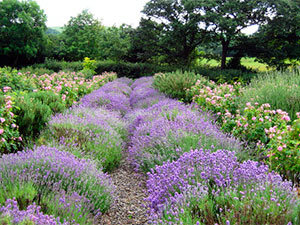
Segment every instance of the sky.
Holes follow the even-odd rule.
[[[77,16],[82,10],[87,9],[93,14],[95,18],[100,20],[103,25],[108,26],[112,26],[114,25],[119,26],[124,23],[132,26],[137,27],[139,23],[140,19],[142,15],[141,11],[148,0],[35,0],[45,12],[47,16],[47,27],[61,27],[65,25],[69,21],[71,17]]]
[[[139,23],[140,19],[142,15],[141,11],[149,0],[35,0],[45,12],[47,16],[47,27],[61,27],[65,25],[69,21],[71,17],[77,16],[82,10],[87,9],[93,14],[95,18],[101,21],[102,25],[107,26],[119,26],[124,23],[132,26],[133,27],[137,27]],[[244,33],[249,34],[253,33],[257,30],[258,26],[253,26],[241,31]]]

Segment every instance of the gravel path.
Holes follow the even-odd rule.
[[[147,209],[143,205],[145,204],[144,200],[147,195],[146,192],[146,176],[140,173],[136,173],[132,167],[126,159],[127,155],[125,154],[121,163],[120,167],[113,171],[110,175],[116,188],[116,202],[107,213],[103,215],[100,224],[111,225],[140,224],[138,225],[147,224],[147,218],[146,213]]]

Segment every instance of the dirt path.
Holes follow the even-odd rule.
[[[136,173],[132,167],[129,163],[127,159],[127,155],[125,153],[120,167],[113,171],[110,175],[116,188],[116,202],[107,213],[103,215],[100,224],[111,225],[140,224],[138,225],[147,224],[147,217],[146,213],[147,209],[143,205],[145,204],[144,200],[147,195],[146,192],[146,176],[140,173]]]

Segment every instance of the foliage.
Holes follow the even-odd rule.
[[[48,121],[52,113],[51,108],[46,104],[45,104],[40,100],[35,98],[35,93],[27,95],[16,97],[16,107],[14,111],[13,110],[14,114],[18,115],[16,119],[16,123],[19,127],[19,130],[23,137],[29,138],[36,137],[44,127]],[[59,97],[52,93],[47,94],[52,97],[56,97],[52,103],[57,105],[57,99],[59,102]],[[64,107],[60,105],[59,107]]]
[[[12,111],[17,108],[16,107],[15,102],[11,101],[13,100],[11,96],[9,95],[0,95],[0,149],[0,155],[9,153],[17,151],[21,146],[22,137],[21,137],[19,132],[18,127],[16,124],[16,117]]]
[[[62,33],[65,47],[64,52],[64,58],[71,61],[82,60],[87,56],[93,58],[97,58],[98,53],[100,49],[99,48],[99,40],[103,28],[98,20],[94,19],[93,15],[88,12],[87,10],[83,10],[80,14],[75,17],[71,18],[68,23],[65,27]]]
[[[148,173],[148,179],[147,184],[149,195],[147,199],[151,214],[151,223],[156,224],[232,224],[276,224],[285,225],[289,223],[297,224],[300,218],[299,211],[300,203],[296,193],[291,184],[282,180],[278,174],[268,172],[268,167],[253,161],[238,162],[233,152],[223,150],[219,150],[213,153],[208,150],[199,149],[186,153],[177,160],[171,163],[167,162]]]
[[[299,163],[300,155],[297,149],[298,144],[297,127],[298,122],[294,121],[292,129],[290,125],[290,117],[287,113],[280,109],[272,110],[271,105],[267,103],[264,104],[247,102],[245,109],[240,103],[239,98],[243,99],[243,91],[237,83],[233,86],[225,84],[216,86],[213,82],[207,86],[202,84],[200,80],[192,89],[193,101],[198,104],[201,109],[214,112],[217,116],[217,120],[225,132],[231,132],[234,136],[247,142],[248,148],[253,149],[249,154],[250,156],[261,160],[270,165],[271,168],[281,173],[282,175],[295,183],[299,183]],[[262,86],[264,86],[262,81]]]
[[[239,142],[223,133],[209,120],[209,115],[200,113],[194,110],[190,107],[176,101],[163,97],[155,104],[150,104],[148,108],[142,110],[138,108],[128,115],[131,121],[130,131],[132,135],[130,141],[131,145],[129,148],[129,158],[136,167],[142,171],[147,172],[156,165],[161,165],[166,161],[172,161],[178,159],[184,152],[188,152],[199,145],[205,149],[213,146],[217,149],[223,149],[240,150],[241,145]],[[141,83],[139,79],[131,85],[134,87],[131,97],[131,103],[148,102],[149,97],[160,96],[153,88],[149,88],[149,80],[151,85],[152,80],[143,79]]]
[[[131,46],[130,39],[130,35],[129,35],[132,30],[132,27],[123,25],[119,27],[107,27],[103,29],[100,36],[99,45],[99,52],[97,58],[97,59],[104,60],[114,60],[112,61],[124,60],[127,56],[129,50]]]
[[[201,80],[205,83],[206,79],[198,74],[196,74],[192,72],[187,72],[175,71],[177,72],[167,73],[161,73],[155,74],[153,83],[154,87],[158,89],[161,92],[172,98],[176,98],[185,102],[191,102],[192,98],[192,96],[188,94],[187,90],[191,88],[195,84],[197,80]]]
[[[246,86],[242,92],[243,93],[239,101],[241,105],[245,105],[248,102],[254,103],[257,102],[260,104],[269,103],[272,109],[281,109],[289,113],[292,120],[296,119],[296,113],[300,111],[300,74],[299,70],[287,71],[278,72],[270,72],[266,74],[263,74],[251,80],[251,83],[247,86]]]
[[[296,61],[300,59],[300,49],[299,45],[300,41],[300,4],[299,0],[293,0],[295,1],[290,1],[291,5],[286,4],[278,7],[279,12],[279,16],[274,17],[273,19],[259,29],[257,34],[255,34],[250,43],[247,47],[250,53],[255,51],[256,56],[260,62],[268,63],[268,65],[277,67],[278,69],[282,69],[291,66],[300,65]]]
[[[197,23],[196,17],[194,12],[186,7],[185,1],[177,1],[173,0],[169,1],[151,0],[145,5],[143,12],[147,17],[153,21],[158,20],[162,27],[156,30],[162,30],[159,39],[159,46],[165,56],[165,61],[172,64],[191,65],[193,60],[195,57],[195,50],[198,45],[203,42],[203,33]],[[147,23],[151,25],[157,25],[154,23],[150,24],[150,22]]]
[[[163,52],[160,46],[160,40],[163,26],[154,21],[145,18],[141,18],[139,26],[130,33],[130,39],[131,45],[128,54],[126,58],[129,62],[150,63],[158,64],[159,62],[163,61]]]
[[[0,2],[0,12],[1,16],[0,23],[0,57],[1,65],[6,65],[19,66],[20,64],[24,64],[33,59],[42,52],[45,39],[44,33],[46,29],[46,16],[35,1],[4,0]]]
[[[80,71],[88,77],[91,77],[96,74],[95,70],[97,66],[96,65],[96,61],[94,60],[89,59],[91,58],[85,57],[83,63],[82,62],[83,67],[84,68]]]
[[[253,25],[260,25],[268,22],[270,18],[270,14],[276,14],[281,6],[282,0],[275,4],[271,1],[266,0],[258,3],[256,0],[243,1],[229,0],[223,1],[221,5],[218,0],[212,0],[208,1],[202,0],[197,0],[195,1],[183,1],[189,13],[190,12],[203,12],[194,16],[195,20],[198,25],[202,23],[205,31],[208,32],[212,39],[220,41],[222,45],[222,57],[221,68],[224,69],[226,65],[226,59],[230,43],[238,37],[243,29]]]
[[[30,79],[28,79],[26,75],[21,73],[18,71],[14,69],[12,69],[8,67],[3,67],[5,68],[0,68],[0,92],[15,91],[32,91],[35,87],[35,86],[34,82]]]
[[[95,164],[91,161],[80,159],[71,154],[52,147],[41,146],[33,150],[23,151],[16,154],[10,154],[2,156],[0,160],[0,173],[1,177],[0,192],[0,205],[4,204],[9,199],[15,198],[21,210],[28,210],[31,204],[35,204],[40,206],[42,212],[52,215],[55,217],[60,217],[60,222],[73,222],[81,224],[92,224],[93,218],[97,218],[101,214],[108,210],[113,200],[112,194],[113,188],[110,180],[107,175],[97,169]],[[18,216],[18,214],[12,216]]]

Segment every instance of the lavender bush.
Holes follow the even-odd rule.
[[[277,174],[268,172],[268,167],[264,165],[260,165],[256,162],[250,161],[239,163],[236,158],[234,152],[222,150],[211,152],[201,149],[183,154],[177,161],[164,163],[162,166],[158,166],[148,174],[148,179],[147,184],[149,195],[147,199],[150,208],[151,222],[154,224],[266,224],[298,224],[300,220],[300,202],[290,183],[282,181],[282,178]]]
[[[125,144],[124,140],[127,138],[127,134],[125,124],[121,119],[120,115],[116,112],[108,111],[102,108],[90,108],[76,107],[63,114],[58,114],[53,117],[49,123],[49,130],[52,138],[58,143],[67,147],[63,148],[74,153],[79,157],[96,158],[105,171],[110,171],[118,166],[120,162],[122,154],[122,150]]]
[[[132,83],[130,87],[133,89],[134,89],[139,86],[149,87],[153,87],[152,86],[154,79],[153,77],[144,77],[137,79]]]
[[[128,81],[124,79],[118,79],[112,82],[107,83],[99,89],[107,93],[121,93],[127,96],[129,96],[130,95],[132,90],[127,83],[128,83]]]
[[[10,224],[31,225],[43,225],[47,224],[52,225],[66,225],[69,223],[60,223],[59,218],[54,218],[53,216],[45,215],[41,212],[41,207],[35,205],[35,204],[28,206],[26,210],[21,210],[19,209],[17,201],[14,199],[8,199],[3,207],[0,207],[0,224]]]
[[[130,121],[129,131],[132,135],[129,149],[130,159],[138,168],[144,171],[148,171],[156,165],[162,165],[163,162],[168,161],[172,161],[178,159],[183,153],[199,147],[206,148],[210,148],[214,146],[218,149],[224,149],[237,150],[241,149],[241,144],[236,140],[228,136],[223,133],[203,115],[193,110],[189,107],[183,104],[173,100],[164,100],[145,110],[140,110],[134,111],[125,117]]]
[[[101,107],[101,106],[107,108],[105,109],[116,111],[124,115],[130,110],[130,104],[128,96],[129,96],[131,92],[131,88],[125,83],[121,82],[123,81],[117,80],[116,81],[108,83],[99,89],[85,96],[81,99],[81,103],[80,103],[82,107],[90,107],[94,108]]]
[[[79,159],[70,153],[58,150],[51,147],[41,146],[36,149],[5,155],[0,159],[0,205],[4,205],[7,200],[15,197],[21,210],[28,210],[28,206],[35,203],[41,207],[41,212],[52,215],[55,217],[60,217],[60,222],[69,222],[74,225],[74,219],[76,223],[83,224],[89,224],[103,213],[107,211],[114,200],[113,194],[114,188],[108,176],[97,169],[96,165],[91,160]]]

